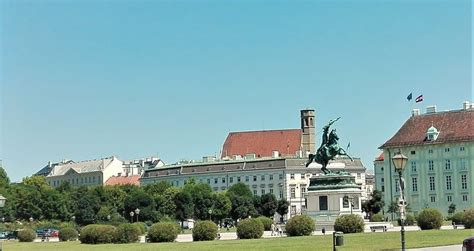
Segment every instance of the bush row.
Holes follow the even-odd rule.
[[[81,233],[79,240],[83,243],[90,244],[115,243],[126,243],[137,242],[141,232],[140,228],[136,225],[130,224],[123,224],[117,227],[110,225],[106,225],[92,224],[86,226],[82,228]]]

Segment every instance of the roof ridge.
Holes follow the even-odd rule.
[[[300,131],[302,130],[297,128],[295,129],[277,129],[265,130],[261,130],[245,131],[239,131],[229,132],[229,134],[241,133],[245,133],[260,132],[266,132],[283,131],[294,131],[298,130]]]

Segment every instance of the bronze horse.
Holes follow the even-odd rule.
[[[322,165],[321,170],[326,174],[331,173],[327,168],[328,162],[338,155],[344,155],[349,157],[353,161],[352,157],[348,155],[346,151],[338,145],[339,138],[336,133],[336,130],[334,129],[328,134],[329,126],[340,118],[335,119],[337,120],[331,120],[328,125],[326,125],[323,129],[324,132],[322,145],[317,150],[316,154],[310,154],[308,162],[305,164],[307,168],[313,161]]]

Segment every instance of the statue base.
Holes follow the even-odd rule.
[[[355,184],[355,177],[344,171],[336,173],[331,173],[310,178],[310,183],[306,197],[307,201],[307,207],[306,214],[311,217],[316,221],[316,229],[319,230],[324,229],[330,231],[334,229],[334,223],[337,217],[346,214],[355,214],[363,216],[361,209],[361,201],[362,191],[359,185]]]

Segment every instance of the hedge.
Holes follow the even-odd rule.
[[[60,229],[59,234],[59,240],[62,241],[74,241],[78,239],[78,233],[75,229],[70,227],[68,227]]]
[[[286,225],[286,232],[288,236],[310,236],[315,229],[315,222],[310,216],[304,215],[298,215],[291,218],[290,219]]]
[[[136,222],[131,224],[137,227],[138,227],[138,228],[140,232],[139,233],[139,235],[144,235],[146,232],[146,224],[143,222]]]
[[[249,219],[242,220],[238,223],[237,228],[237,234],[238,238],[243,239],[257,239],[262,237],[264,231],[264,227],[261,221],[255,218],[251,218]]]
[[[370,222],[380,222],[384,221],[384,218],[382,214],[380,213],[376,213],[378,214],[373,214],[370,219]]]
[[[469,229],[474,228],[474,208],[470,208],[466,210],[465,209],[464,215],[462,219],[463,225],[464,223],[465,228]]]
[[[18,240],[21,242],[33,242],[36,237],[36,233],[33,229],[27,228],[23,229],[18,232]]]
[[[112,243],[114,240],[115,232],[116,228],[114,226],[108,225],[91,224],[86,226],[82,228],[80,235],[80,239],[81,243],[91,244]]]
[[[139,240],[140,228],[139,226],[128,223],[120,225],[116,228],[114,236],[114,242],[117,243],[131,243],[136,242]]]
[[[174,223],[170,222],[162,222],[154,224],[153,224],[150,228],[148,232],[148,238],[150,242],[173,242],[177,237],[180,230],[178,225]]]
[[[356,233],[363,232],[364,228],[364,223],[363,218],[358,215],[353,214],[349,215],[344,215],[340,216],[336,219],[334,227],[336,231],[340,231],[346,233]]]
[[[457,212],[459,213],[455,213],[451,218],[452,222],[457,225],[459,225],[463,224],[464,212]]]
[[[218,230],[217,226],[214,222],[210,221],[197,221],[194,226],[192,233],[193,239],[193,241],[207,241],[216,239]]]
[[[423,209],[418,215],[416,218],[418,226],[419,226],[421,230],[437,229],[441,229],[440,228],[443,222],[443,217],[441,213],[437,210],[432,208],[426,208],[428,209]]]
[[[266,231],[270,231],[271,229],[272,223],[273,225],[273,220],[269,218],[264,216],[259,216],[261,217],[256,218],[261,221],[264,226],[264,230]]]

